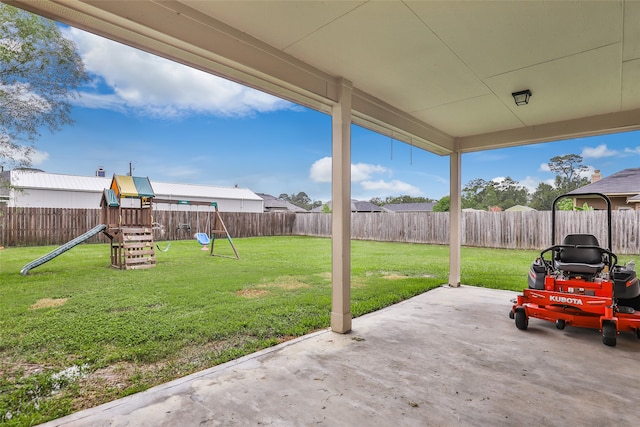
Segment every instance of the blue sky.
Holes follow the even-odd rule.
[[[145,53],[73,28],[63,28],[64,35],[75,41],[92,79],[75,100],[72,115],[75,123],[54,134],[44,133],[37,143],[33,166],[54,173],[92,176],[100,165],[106,169],[107,175],[128,173],[131,161],[134,174],[159,181],[245,187],[255,192],[273,194],[306,192],[313,200],[329,201],[330,197],[331,120],[329,116]],[[508,176],[532,190],[542,181],[552,182],[554,176],[545,165],[555,155],[581,154],[590,172],[598,168],[606,176],[626,168],[640,167],[640,131],[466,154],[462,158],[462,184],[476,178],[490,180]],[[359,200],[407,194],[438,199],[449,193],[449,158],[438,156],[355,126],[352,130],[352,197]]]

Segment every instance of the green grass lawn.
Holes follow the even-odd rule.
[[[110,268],[108,245],[81,245],[22,276],[18,273],[24,265],[50,251],[55,247],[7,248],[0,251],[0,424],[27,425],[38,423],[106,402],[329,326],[331,303],[331,248],[329,239],[302,237],[264,237],[233,240],[242,259],[211,257],[194,241],[175,241],[167,252],[156,252],[157,267],[145,270],[121,271]],[[448,246],[352,241],[352,314],[356,317],[422,293],[448,282]],[[519,291],[526,286],[526,274],[536,252],[463,248],[462,280],[464,284]],[[216,243],[217,252],[233,255],[227,241]]]

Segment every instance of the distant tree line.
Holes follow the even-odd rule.
[[[475,179],[463,186],[461,198],[462,208],[467,208],[487,210],[491,207],[499,207],[503,210],[516,205],[529,206],[537,210],[550,210],[553,202],[558,196],[567,193],[590,183],[590,179],[581,175],[589,168],[582,164],[582,157],[575,154],[552,157],[548,163],[549,169],[556,174],[553,185],[544,182],[540,183],[531,195],[526,188],[509,177],[499,181],[495,180],[487,181],[480,179]],[[448,195],[439,200],[434,206],[433,210],[439,212],[449,211],[450,199]],[[568,208],[563,204],[562,208]]]
[[[306,210],[310,210],[314,208],[319,207],[323,205],[322,201],[314,201],[304,192],[300,192],[296,194],[294,193],[290,194],[283,193],[279,195],[280,199],[287,201],[294,205]]]
[[[553,202],[558,196],[567,193],[590,183],[590,179],[581,175],[589,168],[582,164],[582,157],[575,154],[552,157],[548,163],[549,169],[556,174],[553,184],[540,182],[532,194],[521,184],[509,177],[499,180],[493,180],[487,181],[480,178],[473,179],[464,186],[462,190],[461,200],[463,209],[468,208],[486,210],[492,207],[498,207],[503,210],[517,205],[528,206],[538,210],[550,210]],[[368,201],[380,207],[389,204],[435,202],[433,212],[447,212],[450,208],[450,197],[446,196],[437,201],[431,198],[402,195],[401,196],[375,197]],[[279,198],[307,210],[326,205],[321,201],[313,201],[304,191],[296,194],[280,194]],[[559,209],[569,209],[574,208],[564,203]],[[331,212],[327,205],[326,211]]]
[[[289,202],[296,206],[309,210],[319,207],[323,207],[323,212],[330,214],[331,210],[328,205],[318,200],[314,201],[304,192],[302,192],[289,194],[283,193],[278,196],[278,198]],[[369,202],[378,206],[383,206],[387,204],[414,203],[420,203],[435,202],[436,200],[424,197],[417,197],[406,195],[400,196],[389,196],[385,198],[380,198],[378,197],[370,199]]]
[[[398,197],[389,196],[383,199],[378,197],[370,199],[369,202],[378,206],[383,206],[389,204],[416,203],[422,203],[435,202],[435,200],[433,199],[422,197],[415,197],[407,195],[397,196]]]

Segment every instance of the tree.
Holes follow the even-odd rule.
[[[530,205],[529,206],[537,210],[551,210],[553,202],[558,195],[558,191],[551,185],[543,182],[540,182],[531,197]]]
[[[297,194],[293,194],[289,195],[285,193],[280,194],[279,198],[287,201],[295,205],[304,209],[309,210],[322,205],[322,201],[312,201],[310,197],[304,192],[300,192]]]
[[[462,208],[487,209],[492,206],[498,206],[503,209],[511,207],[515,205],[527,205],[528,191],[521,185],[509,177],[500,180],[496,180],[486,181],[480,178],[472,180],[463,188],[462,197]]]
[[[400,196],[387,196],[384,200],[378,197],[372,198],[369,202],[378,206],[382,206],[388,204],[413,203],[420,203],[433,202],[434,200],[429,198],[421,197],[416,197],[408,195],[402,195]]]
[[[532,195],[531,199],[530,206],[538,210],[551,210],[553,202],[558,196],[562,195],[581,187],[589,183],[589,178],[580,176],[589,168],[582,164],[582,157],[575,154],[569,154],[562,156],[556,156],[550,159],[548,165],[550,170],[556,173],[554,185],[544,183],[540,183]],[[561,201],[564,208],[567,202]],[[572,205],[566,209],[572,210]]]
[[[567,198],[560,199],[556,205],[557,210],[566,211],[570,211],[575,210],[574,208],[573,201],[571,198],[567,197]]]
[[[433,207],[433,212],[449,212],[450,210],[450,196],[444,196],[438,202],[437,201]]]
[[[465,185],[462,190],[462,208],[481,209],[485,209],[489,206],[495,204],[495,200],[488,200],[491,195],[487,194],[491,191],[488,187],[489,183],[483,179],[479,178],[476,178]]]
[[[556,174],[555,183],[555,187],[558,191],[558,194],[565,194],[589,183],[589,179],[586,177],[582,177],[580,174],[587,171],[588,167],[586,165],[582,165],[582,157],[575,154],[570,154],[562,156],[556,156],[550,159],[548,165],[550,170]]]
[[[64,38],[54,22],[8,5],[0,3],[0,112],[0,165],[19,166],[30,166],[34,142],[44,128],[54,133],[63,126],[73,123],[70,116],[71,109],[70,100],[77,95],[77,88],[89,78],[73,41]]]

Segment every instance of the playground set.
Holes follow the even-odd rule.
[[[30,270],[43,264],[101,232],[110,239],[110,261],[113,268],[129,270],[151,268],[156,266],[153,231],[158,223],[154,223],[153,212],[155,194],[148,178],[118,175],[114,175],[109,188],[104,190],[101,199],[101,223],[87,232],[64,244],[47,254],[29,263],[22,268],[21,274],[26,275]],[[233,249],[236,259],[240,259],[238,253],[219,213],[217,202],[204,202],[157,199],[155,203],[202,205],[214,207],[214,212],[208,211],[208,234],[199,232],[194,236],[203,249],[209,250],[211,256],[220,256],[214,253],[214,243],[216,236],[225,236]],[[178,224],[178,228],[190,229],[190,223]]]

